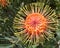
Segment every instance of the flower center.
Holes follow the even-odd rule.
[[[44,32],[44,30],[45,30],[47,25],[47,21],[45,17],[42,15],[38,13],[31,13],[33,14],[29,14],[26,18],[25,23],[25,27],[27,31],[32,33],[33,32]]]

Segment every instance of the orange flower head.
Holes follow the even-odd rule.
[[[29,14],[26,18],[25,23],[25,27],[27,31],[31,33],[34,32],[40,32],[41,33],[42,31],[43,33],[46,28],[47,24],[47,19],[42,15],[38,13],[31,13],[33,14]]]
[[[55,11],[50,8],[52,7],[48,7],[50,6],[43,4],[45,3],[38,2],[40,3],[34,3],[27,5],[23,6],[25,7],[20,8],[20,9],[17,14],[15,18],[14,19],[13,26],[16,32],[15,31],[15,35],[20,39],[20,41],[26,45],[26,44],[31,45],[35,45],[41,43],[42,43],[46,40],[50,40],[49,39],[54,37],[53,31],[56,31],[57,27],[58,21],[56,17],[58,16],[55,15]]]
[[[5,7],[7,5],[7,1],[5,0],[0,0],[0,3],[2,7]]]

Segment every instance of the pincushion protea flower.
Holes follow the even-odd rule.
[[[7,1],[5,0],[0,0],[0,3],[2,7],[5,7],[7,5]]]
[[[32,45],[36,44],[43,43],[45,39],[46,41],[46,39],[49,40],[49,39],[54,37],[54,35],[53,31],[56,31],[58,22],[57,17],[55,14],[55,11],[50,8],[52,7],[48,7],[50,6],[43,4],[45,3],[30,3],[32,4],[26,5],[23,7],[21,7],[14,19],[13,26],[16,32],[15,33],[15,34],[20,40],[21,41],[25,44],[29,43],[27,44],[34,44]]]

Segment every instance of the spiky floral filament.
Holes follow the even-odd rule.
[[[0,3],[2,7],[5,7],[7,5],[7,1],[5,0],[0,0]]]
[[[30,43],[28,44],[38,44],[42,42],[44,42],[45,39],[50,40],[48,39],[54,36],[52,30],[56,31],[57,26],[56,28],[57,24],[57,20],[55,16],[56,16],[55,13],[55,11],[50,8],[52,7],[48,7],[50,6],[43,4],[45,3],[33,3],[31,4],[23,6],[25,7],[20,8],[20,9],[17,14],[15,18],[13,23],[13,27],[14,27],[16,31],[15,35],[17,36],[18,33],[20,35],[18,36],[21,40],[22,42],[22,39],[24,44]]]

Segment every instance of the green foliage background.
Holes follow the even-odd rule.
[[[0,5],[0,48],[26,48],[21,42],[17,42],[20,41],[18,39],[14,34],[14,30],[12,26],[13,24],[13,20],[15,16],[19,10],[19,7],[24,6],[26,4],[27,4],[35,2],[40,2],[38,1],[43,2],[47,4],[51,7],[53,8],[51,9],[55,9],[56,13],[59,17],[58,18],[60,21],[60,0],[49,0],[49,3],[48,1],[47,3],[48,0],[42,1],[44,0],[7,0],[8,3],[9,1],[9,5],[6,7],[1,7]],[[55,38],[50,40],[51,41],[47,41],[43,44],[45,45],[40,45],[36,48],[59,48],[60,44],[59,45],[60,41],[60,30],[58,29],[57,31],[56,29]],[[35,48],[35,46],[31,47],[26,47],[29,48]],[[59,27],[60,29],[60,26]]]

